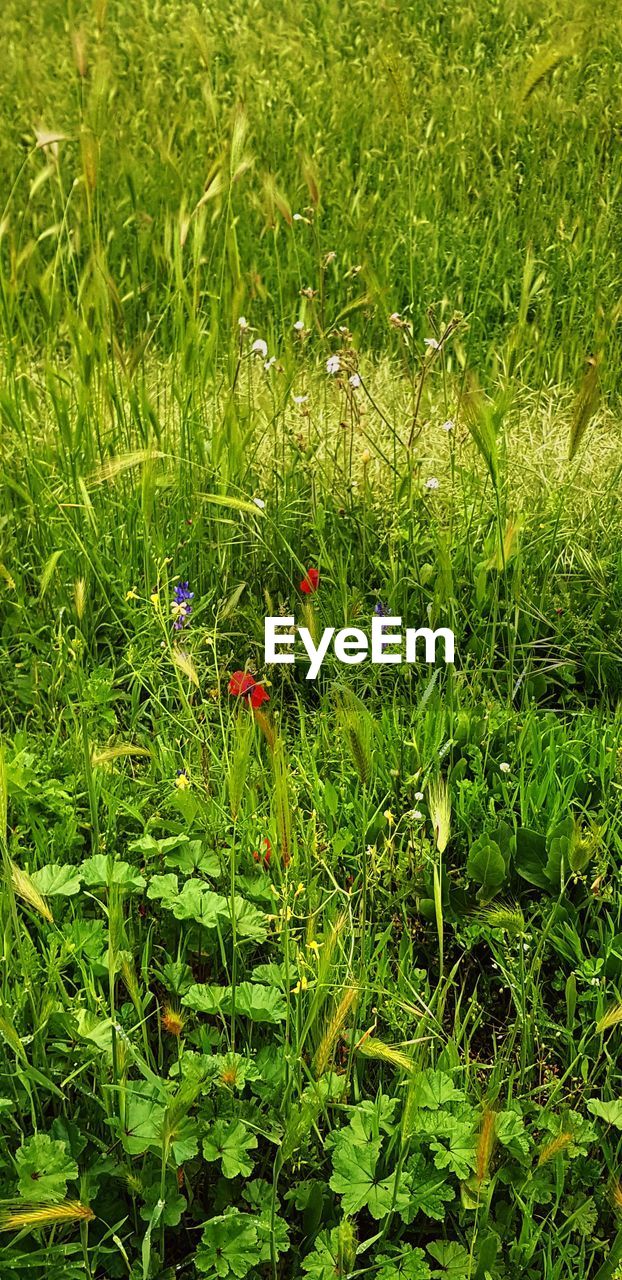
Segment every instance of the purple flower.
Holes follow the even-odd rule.
[[[383,601],[378,600],[374,608],[374,612],[375,616],[381,617],[385,617],[389,616],[389,608]]]
[[[188,623],[192,610],[192,606],[191,602],[194,598],[194,594],[189,588],[189,583],[187,582],[179,583],[174,587],[171,609],[174,629],[178,631],[184,628]]]

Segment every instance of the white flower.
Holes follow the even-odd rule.
[[[389,323],[392,327],[399,328],[404,327],[404,322],[402,318],[398,312],[393,312],[389,317]]]
[[[261,511],[265,508],[265,501],[260,498],[256,497],[252,499],[254,503]]]
[[[422,812],[418,810],[414,810],[412,816],[414,820],[419,821],[423,820],[424,816]]]
[[[339,355],[331,355],[326,362],[326,370],[328,374],[333,375],[339,373],[341,366],[341,361]]]
[[[276,357],[272,355],[264,364],[264,370],[269,371],[272,366],[276,363]]]
[[[436,351],[440,350],[440,343],[436,339],[432,338],[425,338],[424,341],[424,345],[433,350]]]
[[[349,385],[355,390],[361,387],[361,379],[359,373],[355,373],[350,376],[349,381]]]
[[[249,332],[250,326],[245,316],[240,316],[238,320],[238,325],[242,333]]]
[[[453,420],[449,419],[442,424],[441,429],[448,433],[454,430],[455,424]]]
[[[304,329],[304,322],[300,319],[294,323],[293,327],[296,332],[302,332]]]
[[[268,350],[267,343],[262,339],[257,339],[252,345],[251,352],[260,355],[265,360],[268,354]]]
[[[510,773],[511,767],[509,763],[505,762],[501,762],[499,766],[501,772],[505,774]]]
[[[416,801],[421,802],[424,798],[424,793],[423,793],[419,791],[417,792],[416,792],[414,797]]]
[[[294,395],[293,400],[296,405],[302,405],[306,403],[309,398],[307,393],[303,395]]]
[[[431,491],[438,490],[440,486],[439,480],[435,477],[429,477],[425,482],[425,488]]]

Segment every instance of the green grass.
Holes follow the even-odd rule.
[[[0,18],[3,54],[0,381],[0,1275],[47,1280],[286,1280],[432,1280],[614,1280],[622,1274],[620,1038],[622,1024],[621,485],[618,414],[619,16],[614,3],[438,5],[234,4],[39,4],[32,13],[6,0]],[[301,626],[368,626],[378,604],[412,624],[454,628],[456,667],[342,667],[330,654],[315,682],[305,665],[263,667],[263,617],[293,613]],[[228,691],[233,672],[251,670],[270,696],[258,711]],[[187,581],[194,595],[187,626],[174,630],[174,589]],[[299,590],[308,567],[320,569],[317,592]]]

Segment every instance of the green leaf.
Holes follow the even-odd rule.
[[[450,1075],[438,1070],[428,1068],[417,1076],[414,1091],[414,1101],[418,1107],[437,1110],[447,1102],[463,1100],[464,1095],[463,1091],[455,1087]]]
[[[432,1220],[441,1221],[446,1217],[445,1203],[454,1199],[455,1194],[453,1188],[449,1185],[446,1173],[426,1163],[422,1156],[417,1156],[408,1164],[409,1186],[410,1195],[407,1206],[401,1212],[402,1220],[409,1225],[420,1212]]]
[[[34,873],[31,878],[39,892],[44,896],[73,896],[80,891],[81,878],[80,869],[71,866],[55,863],[44,866]]]
[[[383,1254],[376,1257],[375,1261],[379,1266],[379,1270],[375,1274],[375,1280],[429,1280],[431,1274],[430,1267],[425,1258],[423,1250],[406,1246],[403,1252],[391,1256]]]
[[[96,854],[81,864],[81,874],[85,884],[92,887],[113,885],[135,891],[143,890],[146,884],[144,877],[125,861],[116,859],[111,855]]]
[[[249,1017],[253,1022],[275,1024],[285,1020],[287,1016],[287,1006],[283,994],[275,989],[257,983],[243,982],[236,988],[236,1014]],[[232,1010],[232,992],[230,987],[194,984],[182,999],[182,1004],[199,1012],[230,1014]]]
[[[123,1146],[129,1155],[143,1155],[147,1150],[162,1147],[162,1126],[164,1118],[164,1107],[158,1103],[155,1091],[145,1088],[144,1093],[137,1090],[128,1090],[126,1094],[125,1107],[125,1123],[122,1135]]]
[[[456,1175],[462,1181],[467,1179],[469,1175],[475,1168],[475,1142],[472,1122],[464,1121],[446,1113],[445,1132],[429,1144],[430,1148],[435,1153],[434,1162],[437,1169],[448,1169]]]
[[[449,1242],[437,1241],[428,1245],[427,1249],[432,1258],[440,1264],[440,1270],[432,1270],[432,1276],[450,1280],[467,1280],[471,1270],[471,1264],[470,1255],[464,1247],[456,1242]]]
[[[197,1269],[211,1280],[227,1280],[230,1276],[238,1280],[242,1280],[260,1260],[260,1249],[257,1229],[251,1216],[236,1211],[212,1219],[205,1223],[200,1243],[194,1259]]]
[[[63,1142],[53,1140],[46,1134],[36,1134],[19,1148],[15,1157],[18,1175],[18,1190],[20,1195],[33,1203],[58,1202],[65,1200],[67,1190],[67,1182],[78,1178],[78,1168],[75,1162],[67,1153]]]
[[[593,1115],[603,1120],[609,1125],[622,1130],[622,1100],[617,1100],[605,1102],[595,1099],[591,1099],[587,1101],[587,1109]]]
[[[507,872],[505,860],[498,844],[487,835],[482,835],[472,844],[467,860],[466,869],[468,877],[480,884],[481,888],[477,895],[479,900],[483,902],[489,901],[496,893],[506,877]]]
[[[380,1141],[371,1141],[364,1147],[347,1140],[339,1143],[333,1154],[333,1174],[330,1180],[330,1188],[342,1196],[342,1210],[348,1216],[365,1207],[376,1220],[386,1217],[393,1205],[396,1179],[396,1174],[380,1180],[376,1175],[376,1167],[380,1151]],[[404,1184],[399,1187],[395,1204],[396,1209],[405,1208],[409,1199],[407,1189]]]
[[[166,907],[170,907],[172,901],[178,894],[178,879],[176,875],[172,873],[157,875],[152,877],[147,888],[146,895],[149,900],[161,900]]]
[[[246,1178],[250,1177],[254,1166],[252,1159],[248,1155],[249,1151],[258,1147],[257,1138],[249,1132],[242,1121],[233,1121],[217,1120],[210,1129],[203,1142],[203,1154],[208,1162],[220,1160],[223,1177],[230,1179],[241,1175]]]
[[[314,1280],[335,1280],[344,1272],[341,1263],[341,1231],[336,1227],[331,1230],[321,1232],[316,1238],[313,1252],[302,1259],[301,1265],[303,1270]]]

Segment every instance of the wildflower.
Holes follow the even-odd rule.
[[[169,1034],[177,1038],[180,1036],[185,1024],[185,1019],[181,1013],[170,1005],[166,1005],[164,1011],[162,1018],[162,1028]]]
[[[440,350],[440,343],[436,339],[432,338],[424,338],[424,344],[427,348],[431,350],[436,351]]]
[[[383,815],[388,825],[391,826],[395,825],[395,818],[391,810],[387,808]]]
[[[300,290],[300,294],[308,299],[312,299],[316,297],[319,291],[310,287],[305,287]]]
[[[335,375],[340,372],[341,362],[339,355],[331,355],[326,362],[326,370],[328,374]]]
[[[452,432],[455,428],[455,424],[453,420],[449,419],[442,424],[441,429],[448,433]]]
[[[257,863],[261,863],[264,868],[268,869],[272,856],[272,848],[271,843],[268,837],[264,837],[263,842],[263,854],[260,851],[254,850],[252,854],[253,860]]]
[[[273,356],[264,362],[264,370],[269,371],[276,362],[276,358],[277,357]]]
[[[385,603],[378,599],[374,608],[374,612],[375,616],[380,617],[385,617],[389,616],[389,608]]]
[[[190,779],[185,769],[178,769],[176,778],[175,779],[175,785],[179,791],[187,791],[190,784]]]
[[[125,597],[126,601],[140,599],[134,587],[133,589],[128,590]]]
[[[157,590],[150,595],[150,601],[156,610],[159,606],[159,595]]]
[[[304,322],[300,319],[294,323],[293,328],[295,331],[299,333],[304,331]]]
[[[338,254],[334,251],[329,251],[325,256],[323,264],[325,268],[335,262]]]
[[[173,619],[174,629],[178,631],[184,628],[188,623],[192,610],[192,606],[191,602],[194,598],[194,593],[190,591],[188,581],[175,585],[173,596],[173,601],[171,605],[171,612]]]
[[[314,593],[318,589],[320,578],[319,571],[315,568],[310,568],[305,572],[305,576],[299,584],[299,588],[303,594],[309,595]]]
[[[240,316],[238,319],[238,325],[241,333],[244,334],[250,332],[250,326],[245,316]]]
[[[393,312],[389,317],[389,323],[391,327],[401,330],[408,327],[408,322],[401,316],[399,312]]]
[[[413,811],[412,816],[414,821],[423,821],[424,817],[423,813],[418,809]]]
[[[260,510],[264,510],[266,505],[264,500],[258,497],[253,498],[253,502]]]
[[[307,989],[308,985],[308,981],[306,977],[302,976],[299,981],[291,990],[291,994],[299,994]]]
[[[414,799],[419,802],[423,800],[424,798],[424,793],[420,791],[417,791],[414,796]]]
[[[371,460],[371,455],[370,450],[366,449],[362,451],[361,457],[361,461],[364,466],[368,466]]]
[[[500,770],[503,774],[509,774],[511,769],[510,763],[506,762],[501,762],[499,766]]]
[[[268,350],[267,343],[262,339],[256,339],[253,343],[251,349],[251,353],[259,355],[265,360],[268,355]]]
[[[255,680],[249,672],[235,671],[228,684],[228,692],[234,696],[247,698],[251,706],[255,709],[260,708],[264,702],[269,701],[269,696],[263,685]]]
[[[440,486],[439,480],[435,477],[429,477],[425,482],[424,486],[427,490],[432,491],[438,490]]]
[[[361,379],[359,373],[355,373],[350,376],[349,380],[349,384],[352,389],[356,390],[360,388],[361,384]]]
[[[313,951],[318,957],[320,949],[319,945],[315,939],[311,939],[307,944],[307,949]]]
[[[309,398],[308,393],[303,395],[297,395],[293,396],[293,400],[296,405],[301,405],[306,404]]]

